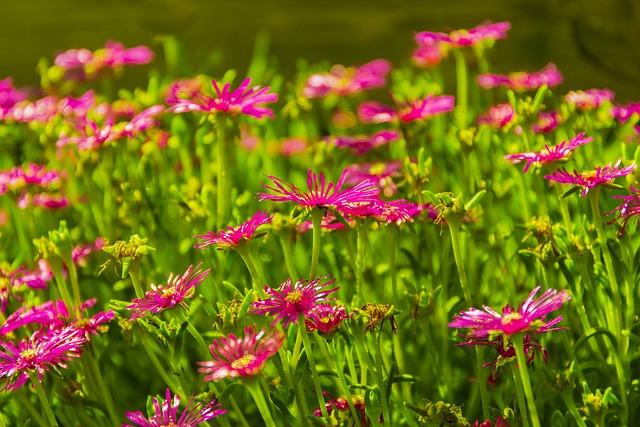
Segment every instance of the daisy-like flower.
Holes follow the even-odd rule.
[[[258,314],[276,315],[272,326],[282,320],[285,328],[290,324],[298,320],[299,314],[307,318],[318,317],[318,309],[319,305],[335,299],[327,296],[337,291],[339,288],[326,289],[335,282],[335,279],[324,282],[319,278],[311,281],[300,279],[294,284],[291,279],[287,279],[284,283],[281,284],[279,289],[273,289],[267,286],[264,287],[264,292],[272,298],[260,300],[252,303],[251,312]]]
[[[556,128],[560,124],[565,120],[563,118],[558,111],[554,111],[550,112],[541,112],[539,113],[537,122],[533,124],[532,129],[533,133],[546,133],[550,132]]]
[[[599,167],[595,170],[578,173],[576,170],[572,175],[564,169],[556,171],[552,174],[545,175],[544,178],[550,180],[558,182],[562,184],[570,184],[582,187],[581,197],[583,197],[592,189],[601,184],[608,184],[616,178],[628,175],[632,173],[638,166],[634,163],[622,168],[618,168],[622,160],[620,159],[613,165],[612,163],[603,167]]]
[[[448,50],[445,48],[444,43],[436,43],[428,45],[421,45],[412,52],[411,60],[414,65],[420,68],[431,68],[437,66],[448,54]]]
[[[486,124],[493,127],[498,128],[502,128],[506,127],[509,123],[513,121],[515,114],[512,105],[509,103],[503,103],[490,107],[488,113],[480,115],[477,120],[477,124]]]
[[[177,305],[183,305],[185,299],[193,296],[195,292],[195,286],[199,285],[205,280],[211,269],[201,270],[202,262],[194,268],[191,265],[182,276],[175,276],[171,274],[167,282],[167,286],[151,284],[151,290],[146,292],[145,297],[135,299],[125,308],[132,311],[131,320],[137,319],[149,313],[158,313],[166,309],[171,308]]]
[[[81,348],[85,341],[82,331],[72,326],[68,326],[64,328],[47,331],[38,330],[29,338],[17,343],[0,341],[1,350],[0,355],[0,377],[9,380],[2,390],[16,390],[29,380],[29,372],[37,371],[39,382],[42,382],[44,373],[51,368],[67,368],[66,362],[81,356]]]
[[[202,93],[190,91],[186,94],[194,99],[179,98],[176,94],[167,100],[171,106],[167,111],[177,113],[190,112],[188,111],[211,113],[220,112],[230,114],[234,116],[241,114],[252,116],[259,119],[265,117],[274,118],[272,110],[262,105],[264,104],[278,101],[278,94],[274,93],[268,93],[270,87],[261,88],[257,86],[249,88],[251,78],[246,78],[237,89],[232,92],[229,83],[225,84],[221,91],[217,82],[213,79],[212,84],[217,94],[217,98],[212,98]],[[175,89],[180,91],[180,86]]]
[[[153,126],[157,126],[159,123],[155,118],[164,111],[165,107],[162,105],[154,105],[144,110],[131,119],[124,127],[121,133],[122,136],[127,136],[131,138]]]
[[[519,307],[515,312],[508,303],[503,309],[501,314],[487,306],[483,306],[484,311],[472,307],[467,311],[454,316],[454,321],[447,325],[452,328],[463,328],[470,329],[468,336],[472,338],[482,338],[497,334],[503,334],[509,337],[520,332],[532,332],[539,334],[558,329],[559,328],[551,328],[562,320],[562,315],[550,321],[545,321],[546,314],[561,308],[562,304],[571,298],[564,290],[560,291],[553,289],[546,290],[540,298],[534,300],[534,297],[539,290],[539,285],[531,292],[529,296]]]
[[[564,141],[557,145],[550,147],[546,144],[544,149],[540,152],[528,152],[515,154],[505,155],[504,158],[510,161],[514,164],[519,163],[523,161],[527,162],[524,168],[524,172],[525,174],[532,165],[537,167],[556,161],[563,161],[568,159],[574,149],[579,146],[593,141],[593,137],[584,137],[584,133],[580,133],[568,142]]]
[[[308,332],[320,331],[321,332],[328,335],[337,329],[341,325],[343,321],[350,317],[346,310],[346,306],[335,306],[327,304],[318,304],[315,308],[312,316],[305,318],[305,324]]]
[[[38,271],[33,271],[29,270],[25,267],[21,266],[16,269],[12,269],[7,265],[0,263],[0,312],[5,313],[8,306],[10,296],[15,296],[15,291],[26,286],[35,289],[45,289],[49,281],[54,277],[47,260],[41,259],[38,262]]]
[[[220,249],[227,249],[238,246],[244,242],[250,241],[260,226],[272,222],[273,216],[266,213],[266,211],[258,211],[252,218],[237,227],[228,226],[226,230],[222,230],[218,232],[208,232],[204,234],[195,236],[195,238],[203,240],[193,247],[200,250],[215,244]]]
[[[477,80],[480,87],[487,89],[503,86],[516,91],[534,90],[543,85],[554,87],[562,83],[563,77],[554,64],[550,63],[546,67],[539,71],[534,73],[522,72],[511,73],[507,75],[489,74],[482,74],[478,76]]]
[[[386,82],[386,77],[391,69],[391,65],[387,60],[379,59],[370,62],[359,67],[345,67],[341,65],[336,65],[331,68],[330,72],[314,74],[308,77],[305,87],[302,92],[303,96],[308,98],[321,97],[326,97],[330,95],[345,96],[356,94],[364,90],[385,86]]]
[[[385,105],[376,101],[367,101],[359,105],[358,110],[358,117],[364,123],[382,123],[391,122],[398,119],[403,122],[407,122],[426,119],[438,114],[448,112],[453,110],[455,102],[454,96],[446,95],[438,96],[430,95],[423,99],[410,102],[400,102],[396,101],[397,106],[396,108]]]
[[[205,381],[216,381],[226,378],[230,378],[255,376],[261,372],[269,358],[277,353],[285,337],[282,333],[274,329],[267,331],[263,329],[258,333],[254,326],[247,326],[244,331],[244,336],[238,338],[233,334],[215,339],[209,347],[214,360],[197,363],[201,366],[197,371],[208,374],[204,377]]]
[[[636,222],[640,221],[640,189],[637,189],[631,186],[631,194],[623,196],[613,196],[613,198],[622,199],[622,203],[611,211],[605,214],[608,215],[612,215],[617,214],[617,218],[607,224],[609,224],[617,221],[621,221],[622,229],[620,235],[624,234],[628,221],[635,218]]]
[[[567,103],[575,105],[579,110],[590,110],[595,109],[606,102],[611,102],[614,98],[614,92],[606,89],[591,89],[584,91],[579,90],[577,91],[570,91],[564,96]]]
[[[386,197],[391,197],[396,191],[397,187],[393,179],[402,177],[403,161],[389,161],[387,162],[355,164],[347,166],[348,176],[347,183],[354,185],[365,180],[375,181],[377,185]]]
[[[417,43],[421,45],[433,45],[439,43],[445,43],[454,47],[473,46],[489,40],[493,41],[506,38],[506,33],[511,27],[510,22],[500,22],[496,23],[486,22],[478,26],[468,30],[463,29],[454,31],[449,34],[436,32],[430,32],[426,31],[417,33],[414,38]]]
[[[174,396],[172,402],[170,389],[166,389],[166,399],[163,401],[155,397],[152,400],[154,409],[154,413],[148,418],[143,415],[141,411],[129,412],[126,413],[127,418],[139,427],[194,427],[204,422],[224,414],[228,411],[224,409],[219,409],[220,405],[215,398],[207,404],[197,403],[194,406],[194,397],[189,400],[180,417],[178,417],[178,410],[180,403],[180,399],[178,395]],[[123,427],[136,427],[128,424],[123,424]]]
[[[354,155],[364,155],[372,149],[379,146],[384,145],[399,138],[399,133],[395,131],[384,130],[369,136],[341,136],[324,138],[327,142],[331,142],[336,145],[334,146],[348,148]]]
[[[292,201],[305,210],[320,209],[335,209],[339,211],[351,204],[370,203],[377,199],[379,191],[374,181],[364,180],[353,187],[342,190],[342,189],[349,172],[345,169],[337,183],[326,182],[323,173],[317,174],[308,169],[307,182],[308,192],[305,192],[275,176],[269,176],[276,187],[263,186],[277,194],[258,193],[259,201],[270,200],[277,202]]]

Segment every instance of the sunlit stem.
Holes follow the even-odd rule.
[[[311,212],[311,217],[313,229],[313,237],[312,254],[310,270],[309,276],[309,280],[314,280],[316,277],[318,264],[319,260],[321,241],[321,225],[322,219],[324,215],[324,211],[320,209],[313,209]]]
[[[263,287],[265,283],[261,279],[257,269],[253,261],[248,245],[245,243],[234,247],[235,251],[240,254],[248,269],[253,283],[253,288],[261,297],[265,296]]]
[[[355,267],[356,273],[356,287],[353,303],[354,306],[358,306],[364,299],[363,289],[364,285],[364,274],[365,254],[366,232],[364,221],[358,218],[356,228],[356,263]]]
[[[220,113],[216,118],[217,144],[217,224],[219,229],[223,228],[227,220],[229,208],[229,178],[228,174],[229,152],[231,148],[230,140],[228,141],[226,129],[227,121],[227,117]]]
[[[468,95],[468,78],[467,65],[462,51],[458,49],[454,49],[453,51],[456,67],[456,72],[457,94],[456,99],[458,106],[457,114],[456,114],[459,130],[466,129],[467,125]]]
[[[302,391],[302,382],[298,381],[294,384],[291,374],[292,374],[291,366],[289,362],[286,350],[281,346],[278,351],[279,357],[282,364],[283,374],[287,386],[293,389],[295,393],[296,405],[300,416],[300,420],[305,426],[308,425],[306,416],[309,412],[306,401],[304,398]]]
[[[134,289],[135,294],[137,298],[144,298],[145,293],[142,288],[139,277],[140,265],[140,258],[133,258],[130,263],[129,270],[129,275],[131,279]]]
[[[329,418],[325,402],[320,383],[313,352],[306,328],[304,315],[300,314],[298,318],[298,330],[303,342],[308,361],[317,398],[322,414],[325,419]]]
[[[296,279],[301,277],[298,275],[293,256],[291,249],[291,245],[289,240],[291,237],[291,233],[288,231],[283,231],[279,233],[279,239],[280,243],[288,273],[290,278]]]
[[[519,376],[522,382],[522,384],[528,409],[528,416],[533,427],[539,427],[541,426],[538,415],[528,370],[527,361],[524,350],[524,333],[520,333],[512,336],[512,343],[516,352],[518,365]],[[523,419],[527,417],[527,414],[523,414]]]
[[[33,405],[29,399],[28,395],[25,395],[23,391],[19,391],[11,395],[17,396],[21,403],[24,407],[29,413],[32,418],[42,427],[49,427],[46,420],[43,418]]]
[[[58,425],[48,399],[36,372],[29,372],[28,374],[31,382],[35,389],[50,426],[53,427],[57,427]]]

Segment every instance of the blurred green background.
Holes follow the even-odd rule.
[[[407,65],[414,45],[413,34],[418,31],[448,31],[476,26],[485,20],[512,22],[512,26],[507,39],[498,42],[490,55],[495,72],[504,73],[523,70],[537,71],[549,62],[555,62],[565,77],[561,91],[596,87],[613,89],[620,103],[640,100],[640,0],[457,0],[449,2],[420,0],[328,0],[322,1],[290,0],[100,0],[0,0],[0,77],[13,76],[16,85],[35,85],[39,81],[35,69],[40,57],[53,58],[55,54],[67,49],[85,47],[93,50],[103,46],[108,39],[124,42],[126,47],[142,44],[149,45],[159,54],[153,65],[162,68],[162,51],[159,35],[175,35],[188,49],[190,62],[196,67],[236,68],[241,75],[247,70],[257,33],[270,36],[270,55],[277,60],[279,69],[288,77],[294,75],[296,59],[305,58],[310,62],[326,61],[353,66],[383,56],[397,66]],[[127,70],[122,85],[129,86],[144,84],[148,67]]]

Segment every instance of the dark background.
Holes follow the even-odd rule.
[[[46,57],[52,61],[55,54],[67,49],[85,47],[93,50],[104,46],[104,42],[109,39],[123,42],[126,47],[145,43],[160,54],[152,66],[162,67],[162,49],[158,35],[173,34],[188,48],[190,63],[199,64],[213,61],[225,68],[236,68],[241,75],[247,70],[256,36],[260,31],[270,36],[270,54],[277,59],[280,71],[290,78],[294,73],[296,59],[305,58],[310,62],[326,61],[353,66],[383,56],[397,66],[407,65],[414,45],[413,34],[418,31],[445,31],[473,27],[485,20],[511,22],[512,26],[507,39],[498,42],[489,55],[494,71],[500,73],[525,70],[535,71],[554,61],[566,79],[560,90],[606,88],[615,90],[617,102],[640,101],[640,0],[453,0],[448,2],[419,0],[354,0],[350,1],[266,0],[262,1],[232,0],[219,1],[199,0],[0,0],[0,79],[12,75],[17,86],[38,84],[36,65],[39,58]],[[144,84],[148,67],[127,70],[123,84],[132,86]]]

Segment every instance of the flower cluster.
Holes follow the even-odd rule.
[[[507,75],[491,74],[480,74],[477,79],[479,86],[485,89],[495,88],[501,86],[517,91],[535,90],[543,85],[554,87],[562,83],[563,79],[562,75],[557,69],[555,64],[550,63],[540,71],[532,73],[522,72],[511,73]]]
[[[65,207],[69,204],[67,198],[58,192],[61,185],[63,174],[54,170],[46,170],[44,165],[39,165],[34,163],[30,163],[23,167],[15,167],[9,170],[0,171],[0,196],[10,191],[17,194],[17,204],[21,209],[25,209],[31,205],[47,208],[60,208]]]
[[[374,101],[368,101],[361,104],[358,108],[358,117],[364,123],[382,123],[391,122],[398,119],[404,122],[408,122],[427,119],[435,115],[445,113],[453,110],[455,103],[454,97],[449,95],[436,96],[431,94],[425,98],[409,102],[404,102],[396,101],[396,108]]]
[[[334,144],[335,146],[349,149],[354,155],[363,155],[375,148],[396,140],[399,138],[398,132],[389,130],[384,130],[368,136],[338,136],[325,138],[326,141]]]
[[[131,48],[126,48],[119,42],[108,41],[104,48],[93,51],[86,49],[71,49],[57,55],[54,62],[56,66],[68,71],[80,70],[81,73],[70,74],[66,77],[80,79],[91,78],[97,75],[101,71],[105,69],[119,69],[126,65],[139,65],[146,64],[152,61],[154,56],[153,52],[146,46],[138,46]]]
[[[382,59],[378,59],[365,64],[359,67],[345,67],[341,65],[336,65],[331,68],[330,72],[314,74],[307,78],[306,85],[302,91],[303,96],[310,98],[322,98],[330,95],[345,96],[356,94],[362,91],[385,86],[386,84],[386,77],[391,69],[391,64],[386,60]]]
[[[590,89],[585,91],[580,90],[568,92],[565,96],[565,101],[570,104],[575,105],[576,108],[582,110],[592,110],[597,108],[604,104],[604,103],[613,101],[615,93],[607,89]]]

